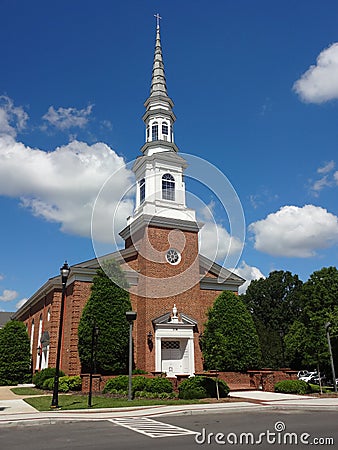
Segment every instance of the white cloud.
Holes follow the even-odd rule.
[[[336,171],[333,176],[334,176],[334,179],[337,184],[338,184],[338,171]]]
[[[0,281],[4,279],[5,278],[3,274],[0,274]]]
[[[14,106],[14,102],[7,95],[2,95],[0,98],[0,135],[6,135],[14,137],[16,136],[18,131],[22,131],[25,127],[28,119],[28,115],[21,106]]]
[[[271,213],[264,219],[250,224],[249,229],[254,235],[255,242],[254,245],[256,249],[274,256],[299,257],[310,257],[316,255],[316,250],[329,247],[338,242],[338,218],[323,208],[312,205],[306,205],[303,207],[289,206],[285,206],[275,213]]]
[[[334,184],[334,180],[335,174],[330,173],[333,171],[333,170],[335,166],[335,162],[332,160],[317,169],[317,173],[323,175],[322,177],[317,180],[313,181],[314,180],[310,180],[311,185],[310,186],[311,193],[316,197],[318,197],[321,190],[326,187],[332,187]]]
[[[79,110],[73,107],[66,108],[60,107],[56,110],[53,106],[50,106],[47,113],[43,117],[49,124],[60,130],[64,131],[64,130],[76,127],[83,128],[88,122],[93,106],[94,105],[90,105],[86,108]]]
[[[257,280],[261,278],[265,278],[265,277],[262,273],[259,268],[252,266],[250,266],[243,260],[239,266],[235,269],[230,269],[238,275],[245,279],[246,281],[243,285],[239,287],[239,293],[241,294],[245,293],[252,280]]]
[[[324,166],[317,169],[317,172],[321,174],[326,174],[330,172],[334,169],[335,165],[335,163],[332,159],[331,161],[325,164]]]
[[[223,226],[212,222],[206,222],[199,233],[200,249],[200,253],[212,260],[224,260],[227,256],[240,255],[243,247],[243,243],[238,238],[231,236]]]
[[[317,197],[319,192],[325,187],[328,187],[332,185],[332,183],[329,179],[327,175],[325,175],[325,176],[316,181],[312,184],[311,189],[314,195]]]
[[[14,300],[17,298],[18,294],[15,290],[4,289],[1,295],[0,296],[0,301],[7,302],[9,302]]]
[[[27,302],[28,298],[24,298],[20,300],[15,304],[17,305],[15,305],[17,310],[19,309]]]
[[[317,58],[316,65],[312,65],[293,85],[293,89],[300,97],[302,101],[313,103],[321,103],[338,98],[338,43],[335,43],[322,51]]]
[[[110,147],[103,143],[89,145],[83,142],[74,141],[49,153],[41,150],[28,147],[8,135],[0,137],[0,195],[20,198],[22,206],[29,209],[34,215],[42,217],[46,220],[61,223],[61,230],[83,236],[90,237],[90,229],[92,208],[99,190],[108,177],[118,169],[118,173],[111,182],[112,189],[104,198],[103,210],[100,215],[106,219],[109,211],[113,210],[129,184],[132,174],[130,170],[126,169],[124,160],[113,151]],[[131,201],[127,199],[122,203],[130,213],[118,219],[122,229],[125,224],[125,219],[131,213],[133,205]],[[104,235],[101,239],[111,241],[111,228],[109,228],[110,236]]]

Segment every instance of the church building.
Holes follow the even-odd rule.
[[[162,54],[159,19],[157,23],[155,49],[150,94],[144,105],[145,141],[133,166],[136,182],[135,208],[132,216],[126,219],[126,227],[119,233],[125,243],[124,249],[106,256],[72,265],[67,280],[60,368],[68,375],[76,375],[82,373],[77,346],[77,330],[82,311],[90,295],[93,278],[102,260],[113,258],[119,263],[129,283],[132,308],[138,314],[133,327],[134,355],[135,367],[150,372],[165,372],[167,376],[192,375],[203,370],[203,363],[200,345],[200,339],[209,309],[218,295],[225,289],[236,293],[245,280],[199,253],[198,238],[199,231],[203,225],[197,221],[195,211],[187,207],[184,172],[188,164],[180,155],[174,139],[174,124],[176,119],[173,109],[173,102],[168,95]],[[62,288],[60,275],[50,279],[15,313],[14,318],[25,322],[30,336],[33,370],[40,370],[47,367],[55,367]]]

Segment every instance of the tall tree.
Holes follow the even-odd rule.
[[[201,341],[204,361],[205,369],[210,370],[214,369],[222,371],[242,371],[259,367],[261,356],[258,337],[253,320],[242,299],[231,292],[225,291],[217,297],[212,307],[208,312],[208,319],[205,325],[205,330]]]
[[[336,338],[338,329],[338,270],[334,267],[328,267],[314,272],[303,286],[300,297],[301,307],[301,314],[298,320],[291,327],[288,334],[285,339],[287,354],[294,366],[300,367],[300,364],[309,367],[316,367],[318,364],[325,372],[330,373],[330,367],[328,347],[326,336],[325,325],[329,321],[332,325],[332,332],[334,356],[337,366],[338,360],[338,343]]]
[[[30,382],[32,376],[31,371],[30,344],[28,334],[24,323],[17,321],[9,321],[0,332],[0,384],[5,385],[14,385],[19,383]]]
[[[78,349],[83,372],[89,371],[91,362],[92,328],[95,323],[99,331],[95,355],[96,368],[98,373],[105,374],[125,373],[127,369],[128,357],[129,327],[125,314],[131,307],[127,285],[122,272],[116,262],[112,260],[104,264],[104,270],[99,269],[93,280],[92,291],[89,299],[83,310],[78,329]]]
[[[285,365],[284,346],[284,338],[293,322],[299,317],[300,311],[300,295],[302,284],[297,275],[293,275],[288,271],[272,271],[266,279],[261,279],[252,281],[243,297],[243,299],[253,316],[258,333],[263,356],[262,362],[263,366],[268,367],[277,368]]]

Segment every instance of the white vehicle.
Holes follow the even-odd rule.
[[[308,383],[312,381],[314,378],[318,377],[317,371],[313,371],[315,372],[308,372],[307,375],[303,376],[301,376],[300,375],[299,380],[302,380]]]

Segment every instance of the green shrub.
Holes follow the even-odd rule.
[[[24,323],[16,321],[9,321],[0,331],[0,385],[15,385],[19,383],[27,383],[32,381],[31,371],[30,348],[30,343],[26,328]]]
[[[37,388],[43,389],[44,387],[43,388],[44,381],[55,377],[55,368],[46,368],[34,374],[32,382],[34,383]],[[65,375],[63,371],[59,370],[59,377],[61,377]]]
[[[179,386],[179,398],[183,399],[206,398],[217,398],[216,380],[212,378],[203,376],[194,376],[196,377],[191,377],[183,381]],[[222,380],[218,380],[219,397],[223,398],[227,396],[230,390],[226,383]]]
[[[274,388],[276,393],[277,392],[281,393],[298,394],[303,395],[311,392],[311,387],[309,384],[302,380],[284,380],[275,384]]]
[[[132,389],[133,395],[138,396],[140,392],[144,393],[150,394],[150,397],[154,397],[154,394],[167,393],[173,393],[173,388],[172,384],[169,379],[165,378],[158,377],[154,378],[147,378],[143,376],[134,376],[132,379]],[[107,381],[102,393],[114,393],[122,391],[128,391],[128,375],[120,375]]]
[[[128,376],[126,375],[122,375],[112,378],[107,381],[103,390],[103,393],[111,393],[112,390],[120,391],[121,390],[128,390]]]
[[[60,392],[77,391],[81,390],[82,382],[81,377],[79,376],[63,376],[59,378],[59,387],[58,391]],[[52,378],[46,379],[43,383],[42,388],[46,390],[53,390],[54,386],[54,377]]]
[[[80,376],[64,376],[59,379],[59,392],[77,391],[81,390],[82,383],[81,378]]]
[[[143,376],[137,376],[132,378],[132,392],[141,391],[149,391],[150,381],[151,380]]]
[[[149,378],[148,381],[147,388],[146,390],[153,393],[169,393],[173,392],[173,386],[171,382],[168,378],[157,377],[155,378]]]
[[[54,376],[53,378],[49,378],[44,381],[42,387],[45,390],[53,390],[54,384]]]

